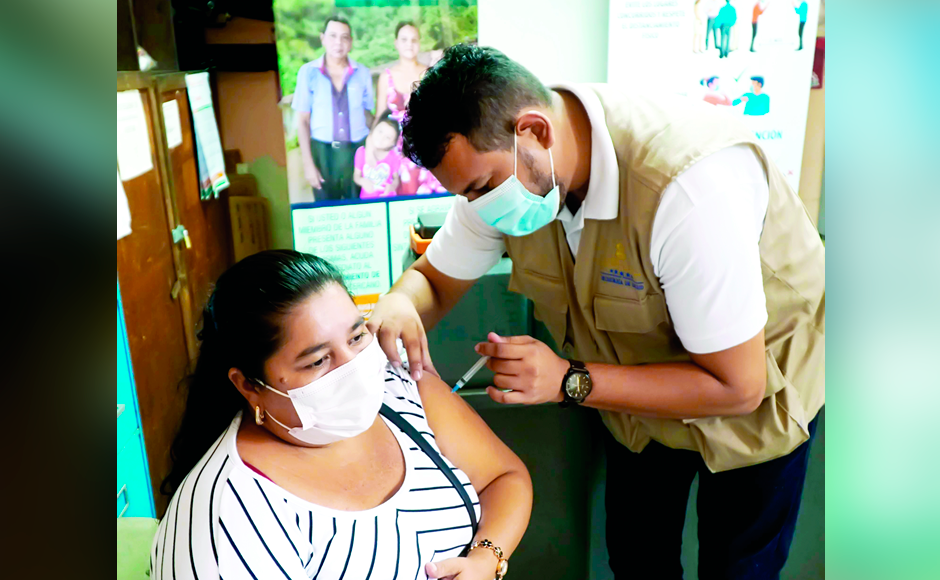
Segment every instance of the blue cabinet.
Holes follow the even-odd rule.
[[[116,512],[117,517],[155,517],[155,508],[138,408],[129,348],[120,294],[119,284],[117,290],[117,458]]]

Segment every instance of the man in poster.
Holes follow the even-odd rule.
[[[327,19],[320,38],[325,51],[322,57],[301,67],[297,76],[297,82],[291,106],[297,113],[298,140],[303,161],[304,176],[314,190],[316,201],[354,199],[358,197],[357,187],[353,180],[355,151],[363,145],[371,127],[375,103],[371,74],[368,68],[347,57],[353,45],[351,27],[345,19],[333,16]]]

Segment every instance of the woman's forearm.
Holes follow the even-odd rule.
[[[529,522],[533,498],[531,479],[527,471],[524,469],[509,471],[497,477],[479,493],[482,514],[475,540],[488,539],[503,550],[504,557],[508,558],[519,544]]]

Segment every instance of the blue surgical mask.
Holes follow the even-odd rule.
[[[517,152],[516,135],[514,130],[514,173],[502,183],[492,190],[469,204],[478,214],[485,223],[510,236],[524,236],[532,233],[551,223],[558,214],[560,194],[559,188],[555,181],[553,160],[550,148],[549,155],[553,188],[543,197],[530,192],[516,177],[517,165]]]

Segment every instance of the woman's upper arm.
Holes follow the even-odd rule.
[[[418,385],[428,422],[435,435],[435,439],[443,455],[468,475],[474,488],[478,493],[498,477],[510,471],[520,471],[527,474],[525,465],[492,431],[482,419],[459,395],[452,393],[449,387],[436,376],[426,373]]]

